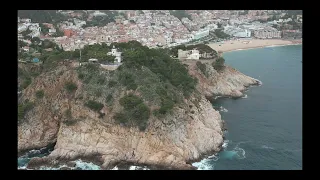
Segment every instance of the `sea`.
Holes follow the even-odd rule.
[[[212,155],[192,164],[199,170],[302,170],[302,45],[291,45],[289,46],[273,46],[261,48],[228,52],[223,54],[227,64],[235,68],[241,72],[262,82],[262,85],[250,87],[245,93],[244,97],[239,99],[225,98],[218,99],[213,103],[213,107],[221,113],[222,118],[226,123],[225,138],[222,151]],[[18,158],[18,169],[26,169],[27,164],[32,157],[46,156],[53,149],[47,149],[43,149],[30,151]],[[80,158],[72,169],[93,170],[98,170],[102,168],[90,162],[84,162]],[[130,166],[128,170],[148,170],[148,167],[134,166]],[[41,167],[41,169],[48,169],[57,170],[62,167],[55,168]],[[114,167],[113,170],[118,170],[118,167]]]

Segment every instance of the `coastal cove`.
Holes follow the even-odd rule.
[[[213,104],[214,108],[220,111],[223,120],[225,120],[227,130],[225,133],[224,149],[215,156],[203,159],[202,161],[194,164],[198,169],[207,170],[257,170],[261,169],[266,170],[297,170],[302,169],[302,62],[302,45],[286,46],[254,49],[239,51],[228,52],[223,55],[226,60],[226,64],[236,68],[240,71],[263,82],[263,86],[253,87],[249,88],[245,93],[245,97],[236,100],[227,98],[217,99]]]

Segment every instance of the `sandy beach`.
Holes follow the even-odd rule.
[[[222,43],[214,43],[208,44],[210,47],[217,51],[225,52],[239,50],[250,49],[263,47],[272,46],[291,45],[298,44],[302,44],[302,39],[296,40],[290,40],[272,39],[250,39],[246,40],[235,40],[225,41]]]

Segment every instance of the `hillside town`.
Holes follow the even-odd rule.
[[[66,51],[73,51],[81,48],[86,45],[117,42],[126,42],[135,40],[150,48],[165,47],[171,47],[183,44],[191,43],[209,37],[213,37],[209,40],[215,40],[219,39],[217,31],[229,38],[257,38],[261,39],[288,38],[302,38],[302,15],[294,15],[295,19],[286,18],[287,14],[285,11],[275,10],[244,10],[240,11],[220,10],[187,10],[180,14],[176,15],[174,11],[164,10],[116,10],[117,15],[111,22],[97,26],[87,27],[88,22],[94,18],[99,17],[103,17],[107,14],[99,11],[82,11],[87,15],[87,19],[79,18],[83,15],[78,12],[60,10],[56,12],[67,17],[66,21],[59,22],[54,25],[52,22],[40,23],[36,22],[32,19],[18,17],[18,39],[30,44],[30,38],[38,37],[42,40],[47,39],[54,42],[60,46]],[[292,24],[300,26],[296,28]],[[29,48],[24,47],[25,51]]]

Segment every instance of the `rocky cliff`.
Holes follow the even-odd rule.
[[[74,69],[64,66],[59,67],[56,71],[43,74],[37,77],[27,89],[23,90],[22,95],[19,101],[35,101],[35,107],[26,114],[25,119],[18,127],[18,152],[26,150],[43,147],[56,142],[54,150],[47,158],[35,158],[30,161],[30,165],[50,164],[82,158],[86,158],[100,163],[103,168],[109,168],[120,162],[126,162],[150,165],[156,165],[176,169],[193,169],[189,163],[198,159],[205,154],[219,151],[223,142],[223,122],[218,111],[214,110],[208,98],[219,95],[237,97],[242,96],[242,91],[250,85],[258,84],[258,81],[241,73],[230,67],[226,67],[218,73],[210,64],[206,64],[207,77],[198,69],[194,62],[187,67],[191,75],[198,78],[197,92],[194,93],[180,105],[175,106],[173,111],[161,120],[151,115],[146,131],[141,131],[134,127],[125,127],[112,121],[113,114],[121,108],[117,102],[112,108],[104,107],[105,116],[101,119],[98,113],[85,107],[81,95],[84,91],[82,82],[78,78],[77,74]],[[76,83],[78,88],[73,94],[67,93],[63,87],[66,81],[72,81]],[[77,121],[71,124],[66,123],[67,117],[63,114],[68,108],[71,112],[71,118]],[[45,95],[41,100],[34,95],[38,89],[44,89]]]

